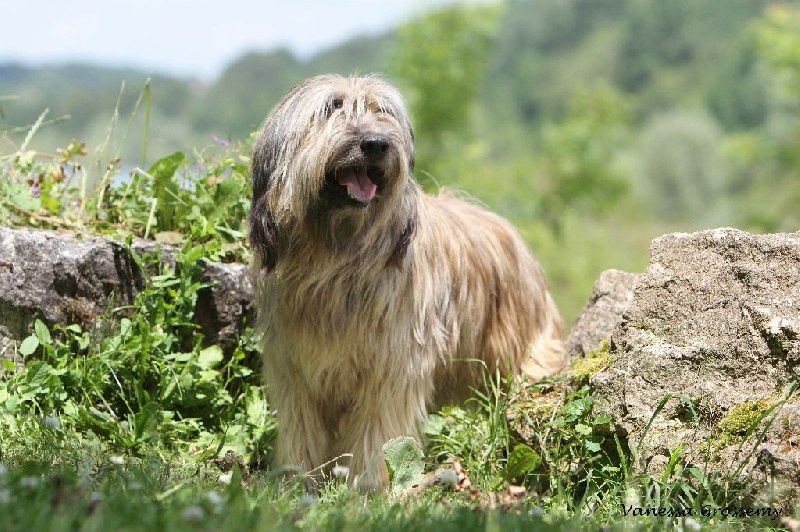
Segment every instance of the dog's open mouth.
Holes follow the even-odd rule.
[[[358,207],[366,207],[375,197],[384,178],[383,170],[379,166],[363,165],[357,165],[338,168],[328,173],[326,177],[328,193],[331,200],[339,200],[335,202]]]

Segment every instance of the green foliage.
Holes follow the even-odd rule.
[[[177,152],[158,161],[147,172],[135,170],[127,183],[112,184],[105,188],[101,204],[97,206],[98,227],[133,233],[146,238],[152,236],[163,243],[177,244],[187,237],[193,242],[205,245],[207,253],[214,259],[225,257],[246,261],[247,254],[244,244],[246,216],[250,206],[249,157],[243,154],[244,146],[230,148],[227,141],[221,141],[223,151],[207,150],[196,154],[196,162],[192,163],[183,153]]]
[[[458,459],[469,472],[473,482],[485,487],[493,487],[503,482],[503,470],[507,471],[504,453],[512,446],[506,414],[510,399],[511,378],[503,379],[498,371],[494,376],[485,369],[483,386],[474,392],[474,396],[466,402],[470,409],[454,406],[443,408],[440,413],[431,415],[425,428],[430,454],[439,459],[451,457]],[[469,363],[483,363],[478,361],[469,361]]]
[[[55,156],[23,149],[0,157],[0,171],[6,176],[0,183],[0,222],[10,225],[29,225],[47,228],[63,228],[86,229],[119,237],[131,235],[153,238],[165,244],[181,244],[187,239],[205,247],[206,254],[215,261],[223,258],[246,261],[249,253],[244,246],[245,234],[245,219],[250,206],[249,155],[244,155],[250,145],[232,145],[229,141],[218,139],[218,145],[195,153],[193,161],[179,151],[156,161],[147,171],[135,169],[128,175],[119,175],[119,159],[111,160],[96,188],[89,187],[86,163],[87,149],[83,143],[72,142]]]
[[[545,181],[539,188],[540,199],[537,208],[537,217],[559,234],[561,226],[565,211],[575,210],[589,216],[604,213],[621,198],[627,189],[629,178],[616,159],[617,154],[626,138],[628,120],[626,102],[622,95],[609,86],[604,85],[592,90],[584,89],[576,91],[570,103],[567,114],[561,122],[544,126],[541,148]]]
[[[768,117],[769,109],[769,81],[765,73],[758,54],[755,38],[751,36],[752,32],[748,32],[748,36],[741,41],[736,52],[726,63],[716,82],[711,88],[707,97],[708,107],[718,122],[727,130],[751,129],[763,125]]]
[[[478,91],[491,51],[492,40],[496,31],[500,13],[500,3],[473,7],[454,6],[445,8],[408,23],[398,29],[398,38],[392,59],[392,71],[402,82],[409,100],[417,142],[418,179],[430,186],[430,175],[435,179],[447,170],[441,166],[442,152],[448,148],[446,144],[450,138],[467,138],[471,116],[477,101]]]
[[[800,199],[800,126],[797,118],[800,111],[800,70],[798,31],[800,27],[800,7],[788,4],[770,7],[754,25],[753,49],[765,84],[769,89],[767,121],[759,128],[731,135],[724,140],[723,152],[730,169],[733,194],[731,198],[732,209],[739,213],[743,224],[758,232],[792,231],[800,220],[796,206]]]
[[[781,5],[770,6],[764,18],[760,20],[757,29],[759,51],[773,69],[779,73],[786,88],[794,97],[796,102],[800,102],[800,51],[800,10],[797,6]]]
[[[157,274],[148,277],[146,286],[130,308],[110,308],[101,325],[87,330],[77,323],[58,328],[54,336],[41,321],[36,321],[34,333],[20,344],[18,351],[25,359],[24,366],[0,379],[0,410],[10,415],[55,417],[72,430],[97,434],[112,448],[136,454],[157,448],[178,449],[193,445],[207,454],[214,454],[223,444],[247,456],[254,452],[264,436],[274,430],[274,421],[268,418],[259,376],[246,363],[251,357],[245,351],[246,337],[225,362],[220,347],[213,345],[205,348],[193,320],[198,291],[209,285],[199,281],[199,262],[205,250],[187,245],[177,258],[176,270],[157,257],[140,257],[131,249],[142,271],[155,269]]]
[[[567,395],[564,402],[552,418],[542,423],[543,433],[539,439],[543,458],[548,467],[547,483],[561,504],[591,506],[602,503],[609,491],[619,486],[624,476],[624,455],[615,455],[619,448],[612,445],[615,440],[609,435],[608,426],[611,419],[607,414],[596,416],[592,413],[594,401],[587,385],[579,390]]]
[[[526,444],[518,442],[508,456],[506,465],[501,474],[504,480],[508,482],[521,481],[527,476],[535,472],[542,464],[542,457]]]
[[[639,170],[641,174],[638,181],[647,197],[660,216],[666,219],[690,218],[710,223],[722,218],[720,210],[726,207],[720,200],[724,195],[729,184],[721,152],[722,134],[713,119],[705,114],[675,112],[654,117],[642,130]]]

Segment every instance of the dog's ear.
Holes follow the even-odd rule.
[[[264,131],[254,147],[252,162],[252,175],[253,197],[249,219],[249,234],[251,245],[261,260],[261,274],[267,274],[275,267],[278,259],[278,227],[269,203],[269,199],[272,177],[276,167],[277,154],[271,152],[270,144],[262,140],[267,136]]]
[[[394,249],[387,262],[387,266],[393,266],[402,271],[403,260],[407,252],[409,246],[415,236],[416,223],[414,218],[409,218],[406,226],[399,236]]]

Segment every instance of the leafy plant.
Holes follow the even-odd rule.
[[[103,210],[104,226],[111,228],[116,225],[123,230],[146,238],[150,237],[167,244],[181,243],[187,237],[193,242],[206,245],[205,253],[212,259],[222,258],[247,260],[247,252],[243,245],[245,240],[244,223],[249,207],[249,158],[242,154],[243,147],[232,148],[225,146],[225,153],[200,152],[194,165],[182,152],[176,152],[154,163],[148,171],[134,171],[127,183],[109,187],[105,192],[105,201]]]
[[[217,139],[216,145],[194,153],[192,159],[179,151],[155,161],[147,171],[137,167],[124,174],[120,159],[116,156],[103,166],[99,181],[89,175],[89,151],[85,144],[74,141],[54,154],[43,153],[28,149],[29,143],[45,123],[46,110],[31,128],[19,149],[7,154],[0,154],[0,172],[4,177],[0,182],[0,222],[9,225],[27,225],[45,228],[68,228],[107,234],[120,238],[131,235],[154,239],[164,244],[181,245],[187,240],[204,246],[206,256],[213,260],[248,260],[244,224],[249,207],[249,142],[233,144],[226,140]],[[145,88],[149,110],[149,83]]]
[[[159,256],[139,256],[133,248],[129,249],[142,271],[155,270],[155,275],[146,275],[146,286],[130,307],[110,308],[101,322],[87,329],[77,323],[57,328],[53,335],[41,321],[36,321],[34,333],[20,344],[18,351],[26,363],[0,382],[0,406],[10,414],[55,417],[72,429],[99,434],[115,448],[137,454],[153,448],[193,447],[207,455],[214,455],[223,445],[249,457],[274,429],[275,423],[268,414],[259,376],[247,363],[255,358],[246,352],[246,336],[226,361],[220,346],[203,347],[203,339],[193,321],[198,292],[209,285],[200,281],[197,263],[205,253],[202,247],[188,245],[177,255],[175,269]]]

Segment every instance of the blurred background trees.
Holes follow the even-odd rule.
[[[648,241],[661,233],[730,225],[753,231],[797,231],[800,217],[800,2],[755,0],[510,0],[503,3],[449,6],[421,16],[384,35],[357,37],[302,61],[286,50],[248,53],[230,65],[217,79],[206,83],[161,75],[153,76],[148,151],[151,161],[178,149],[209,144],[212,136],[245,142],[291,85],[308,76],[325,72],[382,72],[401,88],[409,103],[418,145],[418,178],[431,192],[441,186],[458,187],[508,217],[519,227],[548,271],[554,293],[568,322],[576,316],[600,270],[611,267],[639,271],[646,266]],[[118,99],[119,123],[109,138],[129,166],[139,164],[145,125],[142,111],[127,123],[147,74],[75,65],[36,67],[0,63],[0,152],[14,149],[44,109],[50,108],[49,118],[71,117],[38,132],[30,147],[51,152],[74,138],[96,147],[104,141]]]

